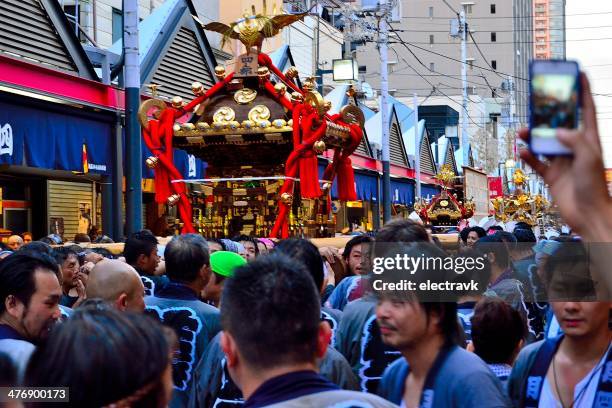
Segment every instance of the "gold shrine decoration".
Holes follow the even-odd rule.
[[[221,49],[228,43],[230,39],[238,39],[249,49],[254,46],[258,46],[258,52],[261,52],[261,47],[264,39],[274,37],[279,33],[281,29],[297,21],[302,20],[309,12],[297,14],[284,14],[276,15],[276,5],[274,8],[273,15],[268,15],[266,8],[266,1],[264,0],[264,6],[261,13],[257,13],[254,4],[252,7],[252,13],[245,12],[241,18],[227,25],[220,22],[213,22],[206,24],[199,20],[197,16],[193,16],[194,20],[198,22],[206,30],[213,31],[222,34],[222,38]]]
[[[227,123],[235,120],[235,113],[233,109],[229,107],[221,107],[214,113],[213,117],[213,121],[216,123]]]
[[[513,180],[514,184],[518,186],[520,185],[524,185],[527,179],[526,175],[524,173],[521,169],[516,169],[514,172],[513,176]]]
[[[153,111],[151,115],[154,119],[159,119],[161,112],[167,108],[166,103],[158,99],[148,99],[141,104],[138,111],[138,119],[140,124],[143,129],[148,129],[149,113],[152,109]]]
[[[539,194],[533,195],[529,192],[524,190],[523,188],[527,181],[527,177],[521,169],[516,169],[513,174],[512,178],[516,188],[510,195],[501,196],[491,200],[496,219],[506,222],[524,222],[532,226],[537,225],[538,221],[548,209],[550,204],[543,196]]]
[[[444,164],[441,168],[439,173],[436,176],[437,179],[441,181],[444,185],[446,187],[447,187],[451,186],[454,180],[456,175],[452,168],[449,164]]]
[[[365,117],[362,110],[356,106],[352,105],[346,105],[340,109],[340,113],[344,122],[348,124],[359,124],[362,128],[365,123]]]
[[[270,120],[271,113],[268,107],[264,105],[257,105],[249,111],[248,116],[249,120],[253,121],[254,123],[258,124],[262,121]]]
[[[234,100],[239,104],[247,104],[253,101],[257,96],[257,91],[248,88],[244,88],[239,90],[234,94]]]

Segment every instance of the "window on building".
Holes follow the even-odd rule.
[[[470,4],[464,3],[463,6],[466,14],[472,14],[473,10],[473,4],[469,3]]]
[[[431,6],[429,8],[429,14],[428,12],[429,18],[433,18],[434,16],[434,8],[435,7]]]
[[[77,25],[79,24],[79,17],[77,11],[78,10],[76,5],[64,5],[63,7],[64,13],[66,16],[71,26],[73,31],[76,33],[78,33]]]
[[[468,68],[471,70],[473,70],[474,64],[474,59],[472,58],[468,58],[466,59],[468,66]]]
[[[434,44],[434,35],[429,35],[429,44],[432,45]]]
[[[491,62],[491,66],[495,71],[497,68],[497,62],[496,60],[492,60]]]
[[[429,67],[430,71],[433,72],[435,71],[435,64],[432,62],[430,62]]]
[[[122,24],[122,11],[112,7],[112,42],[114,43],[122,38],[122,33],[123,29]]]
[[[496,32],[491,32],[491,42],[496,42]]]
[[[495,4],[491,4],[490,7],[490,13],[492,14],[496,14],[496,6]]]

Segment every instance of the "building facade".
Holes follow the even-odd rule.
[[[566,53],[565,44],[565,12],[566,0],[534,0],[533,9],[534,41],[534,55],[536,59],[565,59]]]
[[[429,95],[461,95],[462,90],[461,71],[461,43],[459,37],[451,37],[451,20],[457,21],[457,12],[464,8],[469,32],[467,44],[468,84],[468,95],[478,95],[483,98],[500,97],[507,87],[502,84],[512,76],[516,84],[516,109],[518,122],[525,123],[527,111],[527,94],[522,92],[527,89],[528,62],[533,54],[532,47],[531,0],[500,1],[496,0],[465,2],[454,0],[447,1],[451,8],[437,0],[402,0],[398,18],[390,24],[389,81],[390,92],[396,96],[411,96],[414,91],[425,98]],[[375,88],[379,88],[380,62],[376,45],[371,43],[358,48],[359,66],[366,66],[365,80]]]

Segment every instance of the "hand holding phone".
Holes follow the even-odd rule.
[[[580,72],[578,64],[574,61],[536,60],[531,63],[530,68],[530,135],[529,142],[530,150],[535,154],[550,156],[565,155],[572,155],[571,150],[557,139],[557,129],[577,129],[579,124],[580,94]]]

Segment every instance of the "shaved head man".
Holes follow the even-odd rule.
[[[24,242],[22,238],[18,235],[13,235],[8,238],[7,246],[13,251],[16,251],[21,248],[24,244]]]
[[[116,260],[105,259],[97,263],[90,273],[87,287],[86,289],[88,298],[100,298],[112,304],[117,309],[123,311],[132,311],[143,312],[145,307],[144,298],[144,288],[139,275],[133,267],[126,263]]]

